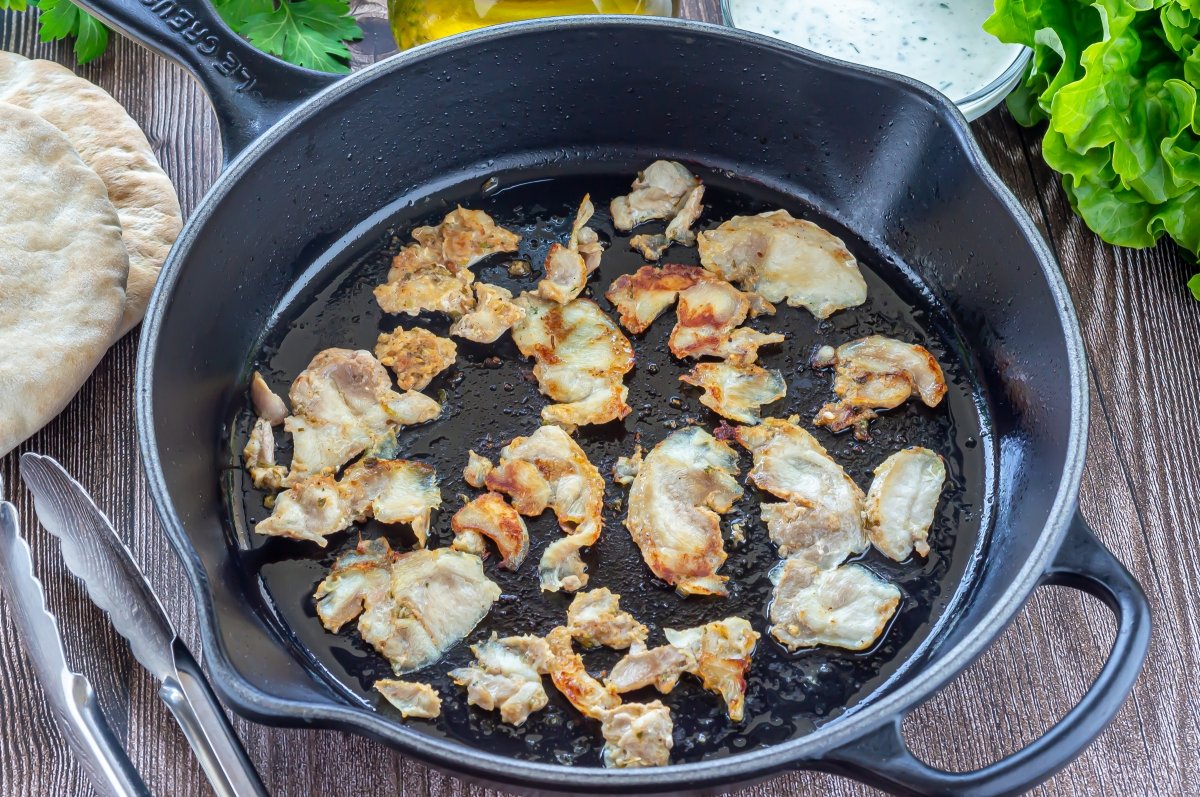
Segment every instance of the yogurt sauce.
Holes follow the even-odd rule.
[[[832,57],[905,75],[928,84],[958,102],[995,81],[1021,53],[1021,46],[1003,44],[980,28],[993,9],[993,0],[784,0],[727,0],[732,23],[739,28],[771,36]]]

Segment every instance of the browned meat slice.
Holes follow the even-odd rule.
[[[545,277],[540,281],[536,292],[541,298],[561,304],[566,304],[579,296],[585,286],[589,274],[599,266],[602,249],[596,232],[586,225],[595,211],[589,197],[585,195],[577,213],[567,245],[555,243],[551,245],[544,266]]]
[[[485,283],[476,283],[474,287],[475,295],[474,308],[457,319],[450,327],[449,334],[479,343],[493,343],[505,332],[524,317],[526,311],[512,301],[512,293],[503,287]]]
[[[921,557],[929,554],[928,535],[934,520],[937,504],[946,479],[946,469],[942,457],[927,448],[909,447],[891,455],[875,470],[874,477],[866,498],[864,515],[867,535],[876,548],[894,561],[905,561],[915,550]]]
[[[581,425],[600,424],[625,417],[632,410],[626,402],[628,389],[623,382],[624,375],[633,368],[634,358],[631,343],[595,303],[585,299],[576,299],[563,306],[526,292],[516,302],[526,310],[526,317],[513,327],[513,339],[523,355],[535,359],[533,371],[542,393],[557,402],[542,409],[543,420],[571,431]]]
[[[359,635],[390,662],[397,676],[435,663],[447,649],[465,637],[482,620],[500,594],[500,588],[485,577],[479,557],[447,549],[419,550],[395,556],[384,540],[361,543],[355,553],[340,558],[314,593],[318,615],[331,631],[357,616]]]
[[[516,251],[519,236],[500,227],[484,212],[460,208],[448,213],[441,224],[431,227],[419,227],[413,231],[414,243],[403,248],[394,258],[386,282],[374,288],[377,301],[386,312],[416,314],[428,310],[443,312],[456,318],[471,310],[476,302],[470,287],[475,277],[468,267],[492,253]]]
[[[407,523],[411,525],[419,545],[424,546],[432,510],[440,506],[441,498],[435,470],[426,464],[404,460],[386,460],[367,457],[351,465],[339,481],[324,475],[312,476],[298,482],[277,496],[272,515],[255,525],[256,533],[315,542],[323,547],[327,544],[325,538],[369,517],[388,524]]]
[[[515,571],[524,560],[529,548],[529,535],[525,524],[518,513],[497,493],[489,492],[465,504],[452,518],[451,527],[456,537],[451,547],[486,558],[487,550],[482,538],[489,538],[496,544],[501,556],[500,566]]]
[[[678,298],[677,322],[668,342],[672,352],[678,358],[713,356],[741,363],[753,363],[761,346],[784,341],[784,336],[777,333],[770,334],[740,326],[750,316],[774,314],[774,307],[757,295],[743,292],[697,267],[668,264],[658,268],[646,265],[633,274],[622,275],[613,282],[606,295],[618,311],[623,327],[634,333],[641,333]]]
[[[533,462],[520,459],[511,459],[489,469],[483,480],[488,489],[508,494],[514,507],[520,514],[533,517],[542,514],[550,504],[552,497],[552,486],[537,465]]]
[[[678,298],[677,323],[669,339],[669,346],[673,354],[681,359],[708,356],[728,359],[736,363],[752,363],[756,360],[758,347],[784,341],[784,336],[778,333],[768,334],[740,326],[752,312],[756,315],[775,313],[774,307],[757,296],[739,291],[728,283],[710,276],[681,291]]]
[[[289,393],[294,413],[284,421],[284,429],[293,435],[293,457],[287,481],[291,485],[314,474],[330,474],[353,457],[386,441],[400,427],[424,422],[437,417],[442,407],[432,399],[414,391],[401,394],[391,389],[391,381],[384,367],[368,351],[331,348],[318,353],[294,382]]]
[[[897,588],[860,565],[850,564],[825,570],[797,558],[788,558],[772,575],[775,586],[770,606],[771,634],[790,650],[826,645],[862,651],[871,646],[883,632],[899,605],[901,594]]]
[[[328,575],[320,584],[315,595],[317,615],[326,629],[336,633],[347,623],[359,616],[367,605],[374,605],[387,599],[391,584],[391,566],[398,555],[393,552],[384,538],[360,541],[355,551],[340,556]]]
[[[548,668],[553,684],[574,707],[586,716],[595,719],[602,719],[603,711],[615,708],[621,704],[619,696],[588,673],[581,656],[574,650],[572,633],[566,626],[558,626],[545,637],[551,653]]]
[[[650,686],[654,687],[661,693],[668,694],[673,690],[681,675],[696,669],[696,663],[686,650],[667,644],[652,649],[636,646],[625,656],[616,663],[605,682],[608,687],[621,694]]]
[[[655,319],[674,304],[679,292],[712,277],[700,267],[672,264],[667,264],[660,267],[644,266],[632,274],[623,274],[613,281],[605,295],[617,310],[622,326],[632,333],[639,334],[645,331]]]
[[[778,370],[768,370],[754,364],[737,364],[727,361],[699,363],[687,374],[680,377],[680,381],[701,388],[705,393],[699,398],[702,404],[725,418],[748,424],[755,424],[761,421],[761,406],[778,400],[786,396],[786,383]]]
[[[568,627],[576,641],[587,648],[603,646],[618,650],[628,648],[632,645],[643,643],[649,630],[630,614],[619,607],[619,596],[605,587],[577,594],[568,608]]]
[[[468,704],[478,706],[485,710],[499,710],[503,722],[516,726],[522,725],[531,714],[545,707],[549,700],[542,683],[542,676],[549,672],[551,655],[549,646],[544,639],[532,636],[515,636],[498,639],[494,632],[488,641],[471,646],[477,662],[469,666],[452,670],[448,674],[458,684],[466,688]]]
[[[720,528],[720,515],[728,511],[743,492],[736,479],[738,468],[736,451],[698,427],[690,427],[672,433],[646,456],[630,489],[626,525],[652,572],[675,587],[680,594],[726,594],[727,577],[716,574],[726,558]]]
[[[673,742],[673,722],[669,709],[660,701],[656,700],[647,704],[625,704],[603,713],[601,730],[606,742],[602,755],[605,766],[617,768],[664,766],[668,764]]]
[[[490,460],[472,450],[468,451],[468,463],[463,472],[464,479],[468,485],[477,489],[482,489],[487,476],[494,467]]]
[[[542,426],[531,436],[515,438],[500,451],[500,463],[486,478],[488,489],[511,494],[516,510],[526,515],[537,514],[529,510],[548,507],[554,511],[561,528],[568,536],[553,542],[544,550],[539,566],[541,589],[548,591],[575,591],[586,585],[588,578],[579,550],[595,543],[601,533],[604,480],[585,453],[567,433],[555,426]]]
[[[787,211],[779,210],[751,216],[735,216],[715,229],[698,234],[701,264],[710,271],[747,291],[758,293],[771,302],[786,301],[792,307],[802,306],[822,320],[837,310],[861,305],[867,297],[867,287],[856,260],[840,239],[811,222],[793,218]]]
[[[646,221],[671,219],[679,213],[692,191],[701,185],[700,181],[678,162],[660,160],[654,162],[638,174],[631,187],[631,194],[613,199],[610,208],[615,228],[625,232]]]
[[[896,408],[915,394],[929,407],[937,406],[948,391],[943,373],[936,359],[925,347],[875,335],[846,343],[834,350],[824,346],[813,364],[821,366],[836,366],[834,390],[839,400],[821,408],[814,422],[817,426],[826,426],[836,433],[853,427],[857,438],[868,439],[867,425],[876,415],[875,410]]]
[[[759,636],[744,618],[730,617],[704,626],[683,630],[663,629],[668,641],[691,657],[696,662],[689,672],[700,678],[705,689],[721,695],[725,701],[730,719],[736,722],[743,719],[746,684],[745,677],[751,663],[751,656]]]
[[[404,718],[435,719],[441,714],[441,701],[436,691],[429,684],[391,679],[381,679],[375,682],[374,687],[388,702],[398,710]]]
[[[704,185],[698,185],[689,192],[674,217],[661,234],[645,234],[633,236],[630,241],[631,247],[640,252],[645,259],[651,261],[658,261],[673,242],[685,246],[693,246],[696,241],[696,235],[691,229],[704,209],[701,203],[704,192]]]
[[[749,474],[750,481],[763,490],[783,499],[785,503],[762,503],[761,513],[771,538],[783,556],[797,556],[822,567],[832,567],[869,547],[862,520],[864,495],[861,490],[812,435],[796,424],[796,417],[787,420],[768,418],[757,426],[736,428],[735,435],[739,443],[753,454],[754,465]]]
[[[375,348],[375,355],[380,363],[394,371],[398,387],[402,390],[423,390],[437,374],[454,364],[458,347],[453,341],[438,336],[422,328],[405,329],[398,328],[392,332],[379,334]]]

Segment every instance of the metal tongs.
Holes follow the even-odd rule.
[[[266,797],[267,793],[197,662],[179,639],[154,592],[109,521],[84,490],[53,458],[27,453],[21,457],[21,478],[34,496],[35,511],[41,524],[60,541],[63,559],[70,571],[83,583],[91,600],[108,615],[115,629],[127,640],[136,659],[161,683],[159,695],[178,722],[218,797]],[[56,618],[46,607],[43,587],[33,571],[30,548],[20,534],[15,506],[0,500],[0,576],[31,662],[64,736],[99,792],[116,797],[149,797],[149,791],[103,715],[88,679],[68,667]]]

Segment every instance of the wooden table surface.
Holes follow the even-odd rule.
[[[1170,244],[1142,252],[1115,249],[1100,242],[1073,216],[1056,177],[1040,158],[1039,133],[1022,129],[1001,108],[973,126],[994,167],[1039,225],[1058,256],[1080,317],[1090,361],[1091,397],[1090,447],[1081,497],[1082,510],[1107,545],[1138,577],[1150,597],[1156,625],[1144,675],[1114,723],[1077,761],[1034,792],[1040,794],[1181,795],[1200,791],[1200,614],[1195,608],[1200,562],[1195,504],[1200,494],[1200,427],[1194,418],[1200,393],[1200,307],[1183,285],[1196,268]],[[132,398],[137,332],[117,343],[65,413],[0,463],[0,473],[17,503],[53,608],[68,631],[71,663],[92,678],[111,721],[155,794],[189,797],[211,793],[182,736],[156,697],[156,686],[66,572],[48,535],[33,523],[29,496],[16,486],[18,453],[35,450],[57,457],[91,491],[133,550],[188,644],[199,651],[194,611],[181,569],[159,526],[138,460]],[[936,765],[958,770],[982,766],[1038,737],[1079,698],[1101,667],[1115,630],[1112,617],[1097,601],[1064,588],[1039,589],[1015,622],[983,658],[905,721],[906,735],[917,754]],[[339,732],[274,729],[235,718],[236,727],[273,795],[475,795],[492,793],[435,772],[365,739]],[[219,146],[210,108],[194,82],[173,64],[117,37],[106,56],[78,72],[111,92],[144,128],[189,212],[219,173]],[[0,797],[90,794],[87,778],[66,752],[15,633],[7,604],[0,600]],[[75,65],[68,48],[38,43],[33,12],[0,15],[0,48]],[[807,794],[860,795],[874,792],[854,782],[820,774],[798,772],[745,791],[741,795]],[[379,5],[363,5],[355,11],[367,23],[368,41],[356,50],[356,64],[385,55],[388,40]],[[689,0],[688,16],[711,19],[711,0]]]

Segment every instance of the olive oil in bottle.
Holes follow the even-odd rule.
[[[624,14],[672,16],[672,0],[388,0],[390,24],[397,43],[402,50],[429,41],[495,24],[546,17],[587,14]]]

